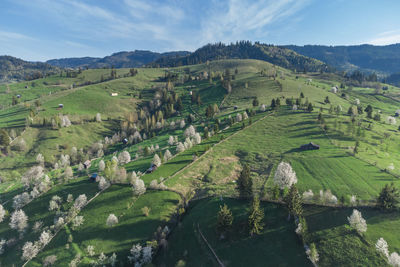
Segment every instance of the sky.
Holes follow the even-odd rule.
[[[370,44],[381,45],[400,43],[400,1],[395,0],[220,0],[64,0],[0,0],[0,55],[9,55],[32,61],[43,61],[56,58],[92,56],[101,57],[120,51],[147,50],[159,52],[182,50],[193,51],[208,43],[222,42],[227,43],[243,40],[258,41],[263,43],[281,45],[296,44],[343,45]]]

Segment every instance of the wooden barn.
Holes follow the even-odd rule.
[[[90,168],[91,164],[91,161],[90,160],[86,160],[83,164],[85,169],[86,169]]]
[[[301,150],[317,150],[321,147],[319,145],[315,144],[312,142],[310,142],[310,143],[302,145],[300,147]]]

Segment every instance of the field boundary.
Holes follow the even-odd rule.
[[[219,266],[224,267],[225,267],[225,266],[219,258],[216,253],[207,240],[203,234],[200,229],[199,223],[197,223],[197,227],[201,237],[202,237],[203,240],[206,244],[214,256],[219,265]]]

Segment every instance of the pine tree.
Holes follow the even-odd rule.
[[[230,231],[233,221],[233,216],[231,211],[225,203],[223,206],[220,206],[220,211],[219,209],[217,220],[217,231],[222,234]]]
[[[247,164],[246,163],[243,167],[243,170],[242,170],[238,179],[238,188],[240,196],[244,198],[251,197],[253,193],[252,188],[252,180],[250,176],[250,170]]]
[[[300,195],[299,194],[297,188],[295,184],[293,184],[290,188],[290,189],[285,199],[285,201],[289,211],[289,214],[291,214],[295,216],[301,216],[303,212],[302,204]]]
[[[248,220],[249,232],[251,236],[255,234],[260,234],[264,227],[263,218],[264,220],[264,213],[263,209],[260,208],[260,202],[258,196],[255,196],[253,199],[249,214]]]
[[[312,103],[309,103],[307,107],[307,111],[310,112],[314,111],[313,110],[313,106]]]
[[[384,188],[381,191],[378,197],[377,202],[377,206],[384,210],[390,211],[394,210],[399,207],[400,199],[400,194],[399,190],[395,187],[393,181],[390,185],[386,184]]]

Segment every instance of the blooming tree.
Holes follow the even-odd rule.
[[[396,123],[396,118],[392,116],[388,116],[387,119],[387,123],[393,125],[397,124]]]
[[[138,196],[144,194],[146,192],[146,188],[143,180],[138,178],[134,181],[133,180],[132,188],[134,195]]]
[[[161,160],[160,157],[156,154],[155,154],[152,161],[152,164],[156,165],[158,168],[161,164]]]
[[[129,152],[127,151],[123,151],[123,152],[119,154],[118,159],[121,165],[122,164],[126,164],[130,162],[131,161],[131,157]]]
[[[106,224],[108,227],[112,227],[118,223],[118,219],[114,214],[110,214],[107,219],[106,222]]]
[[[74,203],[74,207],[79,210],[84,207],[87,203],[87,198],[85,194],[82,194],[80,195],[76,198]]]
[[[170,158],[171,160],[172,156],[171,152],[167,149],[164,154],[164,162],[167,162]]]
[[[355,209],[354,209],[352,214],[348,219],[350,226],[354,229],[359,233],[362,233],[367,231],[367,225],[366,221],[362,216],[361,212]]]
[[[6,211],[2,205],[0,203],[0,222],[2,222],[3,221],[5,217]]]
[[[171,146],[174,145],[175,141],[173,136],[169,136],[168,144]]]
[[[400,267],[400,257],[398,253],[394,252],[392,253],[391,253],[388,259],[389,264],[392,266],[396,267]]]
[[[9,225],[11,229],[14,229],[20,231],[18,232],[22,232],[27,228],[28,224],[28,217],[23,210],[17,210],[12,213]]]
[[[72,224],[74,228],[76,228],[80,226],[84,223],[84,217],[82,216],[77,216],[72,220]]]
[[[47,245],[50,241],[52,237],[51,232],[49,231],[43,231],[40,236],[39,239],[39,241],[42,245],[43,246]]]
[[[26,242],[23,247],[22,250],[23,251],[22,256],[21,258],[24,260],[29,260],[35,257],[39,252],[39,247],[31,242]]]
[[[312,201],[312,200],[314,196],[314,194],[310,188],[308,191],[303,192],[303,193],[302,197],[304,201]]]
[[[105,163],[104,160],[101,160],[99,163],[98,167],[98,171],[100,172],[104,171],[105,167]]]
[[[292,187],[290,186],[297,183],[297,177],[290,164],[285,162],[281,162],[278,166],[274,176],[274,183],[280,187],[282,190],[286,187]]]
[[[185,137],[192,137],[194,136],[196,132],[194,127],[191,124],[189,127],[185,129],[184,134]]]
[[[177,152],[181,152],[185,151],[185,146],[181,143],[183,142],[179,142],[177,146]]]
[[[377,251],[381,253],[387,258],[389,257],[389,253],[388,244],[382,237],[378,239],[375,245]]]

